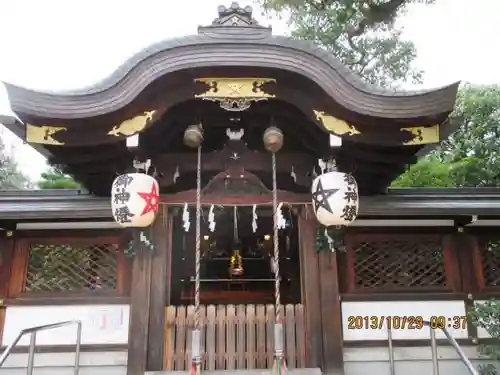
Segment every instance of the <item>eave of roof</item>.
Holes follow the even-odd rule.
[[[363,217],[433,216],[463,216],[467,215],[500,216],[500,188],[467,188],[445,189],[409,188],[407,189],[390,189],[387,194],[369,197],[361,197],[359,215]],[[109,198],[101,198],[83,194],[76,190],[41,190],[39,191],[0,192],[0,219],[9,220],[74,219],[111,219],[111,210]]]
[[[238,67],[275,68],[299,74],[316,83],[327,94],[346,109],[368,116],[387,118],[418,118],[452,112],[455,101],[459,82],[436,89],[420,91],[402,91],[379,87],[365,83],[345,67],[331,53],[311,43],[286,37],[272,35],[270,29],[259,27],[212,27],[200,28],[198,35],[172,39],[161,42],[146,48],[132,57],[107,78],[91,87],[79,90],[60,92],[38,92],[10,84],[6,85],[13,110],[17,113],[44,118],[71,119],[92,117],[112,112],[124,107],[131,102],[142,92],[144,88],[161,76],[183,70],[207,67]]]

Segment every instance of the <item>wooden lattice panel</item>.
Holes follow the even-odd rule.
[[[500,240],[489,240],[481,246],[482,254],[482,268],[484,287],[500,287]]]
[[[369,289],[382,288],[388,290],[410,288],[414,290],[420,288],[447,288],[447,283],[443,253],[444,251],[441,238],[415,240],[397,239],[391,240],[390,237],[386,239],[359,241],[353,242],[349,247],[349,252],[352,284],[351,289]]]
[[[96,290],[111,290],[116,289],[117,281],[117,264],[118,244],[112,244],[44,244],[30,243],[28,250],[28,260],[26,277],[24,287],[24,292],[80,292]]]

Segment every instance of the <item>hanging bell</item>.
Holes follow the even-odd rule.
[[[229,275],[232,277],[238,277],[243,275],[244,273],[242,257],[240,254],[240,250],[233,250],[230,259],[229,271]]]
[[[201,124],[199,125],[192,125],[188,126],[184,133],[183,141],[185,145],[191,148],[198,148],[201,144],[203,140],[203,130]]]
[[[282,131],[278,128],[274,126],[270,126],[264,131],[263,138],[264,146],[266,150],[275,153],[279,151],[282,147],[284,142],[284,136]]]

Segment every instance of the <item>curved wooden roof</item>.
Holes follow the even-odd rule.
[[[271,29],[257,25],[251,18],[251,10],[233,7],[219,9],[219,17],[209,27],[200,27],[197,35],[167,40],[146,48],[128,60],[109,77],[93,86],[84,89],[62,92],[38,92],[10,84],[6,84],[13,111],[31,117],[59,119],[80,119],[97,116],[116,111],[130,103],[149,85],[160,77],[189,69],[209,67],[241,67],[272,68],[301,75],[313,82],[326,94],[344,109],[363,115],[391,119],[413,119],[448,114],[453,110],[459,82],[438,89],[419,91],[401,91],[379,87],[365,83],[341,64],[337,58],[323,49],[310,43],[281,36],[272,35]]]

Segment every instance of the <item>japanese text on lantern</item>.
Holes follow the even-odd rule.
[[[347,173],[344,177],[344,181],[346,184],[346,190],[344,196],[344,200],[347,202],[343,209],[341,217],[347,221],[351,222],[356,218],[357,214],[357,206],[358,196],[356,191],[357,189],[357,185],[354,177]]]
[[[115,220],[119,223],[129,223],[132,221],[130,220],[134,215],[130,210],[128,204],[131,196],[129,191],[127,191],[127,187],[133,182],[133,177],[129,175],[121,175],[116,178],[113,184],[113,188],[115,192],[113,199],[114,199],[114,204],[120,206],[116,206],[114,214]]]

